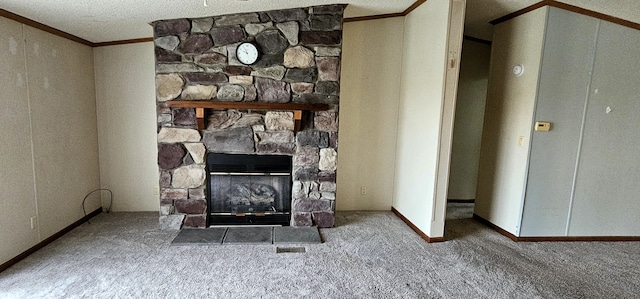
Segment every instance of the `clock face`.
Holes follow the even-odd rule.
[[[258,59],[259,53],[257,48],[254,44],[250,43],[243,43],[238,46],[236,53],[236,55],[239,61],[244,64],[249,65],[255,63]]]

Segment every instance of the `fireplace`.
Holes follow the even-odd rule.
[[[292,156],[208,153],[207,158],[207,179],[208,225],[289,225],[291,216]]]
[[[164,229],[202,228],[219,223],[261,223],[265,221],[296,226],[334,227],[335,215],[342,38],[342,24],[345,5],[330,5],[245,13],[189,19],[160,20],[153,22],[156,65],[156,101],[157,105],[160,227]],[[251,159],[288,159],[286,175],[277,170],[259,169],[263,162],[251,162],[241,170],[229,169],[230,164],[219,163],[222,169],[210,168],[207,162],[207,153],[246,155]],[[253,42],[262,50],[259,60],[251,65],[244,65],[236,59],[237,46],[244,42]],[[295,108],[291,105],[322,105],[328,107],[319,110]],[[179,106],[178,102],[194,102],[199,106]]]

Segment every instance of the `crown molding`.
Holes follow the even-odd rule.
[[[62,31],[57,29],[30,19],[26,18],[3,9],[0,9],[0,17],[4,17],[34,28],[65,38],[91,47],[95,47],[94,43],[71,34]]]
[[[153,37],[111,41],[107,42],[101,42],[95,43],[76,36],[27,18],[2,9],[0,9],[0,17],[4,17],[41,30],[91,47],[98,47],[129,44],[138,43],[149,42],[153,41]],[[402,12],[398,13],[394,13],[350,18],[345,18],[343,22],[350,22],[372,20],[406,16],[411,12],[427,1],[428,0],[418,0]]]
[[[565,10],[588,16],[638,30],[640,30],[640,23],[637,23],[616,17],[609,15],[586,9],[576,6],[551,0],[544,0],[542,1],[520,10],[496,19],[490,22],[490,24],[495,25],[509,20],[539,8],[547,6],[554,7]]]

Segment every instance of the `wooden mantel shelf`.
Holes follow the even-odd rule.
[[[167,107],[188,108],[195,108],[198,127],[199,130],[205,130],[205,116],[204,109],[224,109],[257,110],[271,110],[280,111],[285,110],[294,112],[295,128],[296,133],[300,128],[303,111],[322,111],[327,110],[331,107],[327,104],[311,104],[289,103],[276,103],[254,102],[220,102],[204,100],[185,101],[171,100],[166,102]]]

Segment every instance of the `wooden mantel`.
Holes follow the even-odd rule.
[[[327,104],[312,104],[290,103],[277,103],[255,102],[222,102],[203,100],[182,101],[178,100],[171,100],[166,102],[167,107],[190,108],[195,108],[198,127],[199,131],[205,129],[205,116],[204,109],[228,109],[251,110],[290,111],[294,111],[295,131],[299,131],[303,111],[322,111],[327,110],[331,107]]]

